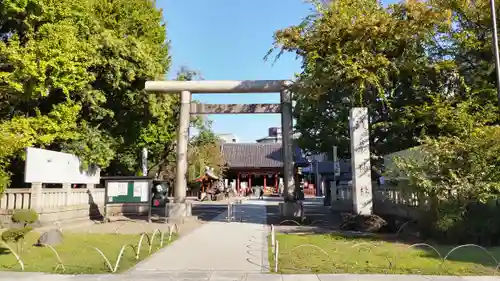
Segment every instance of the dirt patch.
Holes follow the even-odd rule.
[[[170,224],[160,223],[153,222],[149,223],[143,220],[132,220],[121,220],[104,223],[95,223],[83,226],[66,229],[65,231],[75,233],[88,233],[117,234],[130,234],[151,233],[157,229],[163,232],[169,231]],[[205,223],[194,219],[193,221],[188,221],[183,224],[178,225],[179,229],[179,235],[182,236],[187,234],[196,229]]]

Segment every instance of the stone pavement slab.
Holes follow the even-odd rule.
[[[151,257],[140,263],[130,272],[133,274],[145,271],[227,271],[252,272],[259,273],[268,271],[267,244],[268,229],[266,223],[266,211],[265,204],[236,204],[233,208],[237,221],[227,222],[227,210],[212,221],[207,223],[158,252]]]

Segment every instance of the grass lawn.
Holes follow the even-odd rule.
[[[279,273],[364,273],[397,274],[451,275],[495,275],[497,264],[492,257],[477,247],[464,247],[456,250],[450,254],[443,264],[442,260],[454,246],[440,246],[432,245],[441,254],[442,258],[430,247],[414,246],[400,242],[391,242],[369,238],[348,237],[331,234],[313,234],[309,235],[289,234],[277,234],[276,238],[279,243],[279,264],[278,269]],[[488,248],[489,252],[500,261],[500,248]],[[270,248],[269,253],[269,259],[271,267],[274,271],[274,258]]]
[[[59,268],[56,273],[76,274],[111,273],[105,261],[102,257],[92,246],[98,247],[110,261],[112,267],[114,267],[119,253],[123,245],[128,244],[132,245],[137,248],[140,235],[108,234],[92,234],[64,233],[64,242],[54,248],[58,253],[65,268],[64,272]],[[40,247],[32,246],[39,237],[38,233],[32,232],[27,235],[21,257],[26,271],[48,272],[50,273],[55,272],[58,260],[54,252],[48,247]],[[21,269],[14,256],[10,252],[0,244],[0,270],[20,271]],[[137,263],[135,252],[131,247],[127,247],[121,259],[117,272],[119,272],[129,269]],[[145,236],[142,243],[139,261],[149,257],[149,245],[148,240]],[[156,252],[160,245],[160,236],[156,235],[152,249],[152,253]],[[163,246],[169,245],[168,235],[165,235]],[[11,243],[9,245],[17,252],[15,244]],[[151,236],[152,232],[147,234]]]

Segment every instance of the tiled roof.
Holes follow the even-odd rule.
[[[222,151],[227,163],[229,167],[234,168],[278,168],[283,167],[282,148],[282,143],[224,143],[222,146]],[[295,154],[295,162],[298,164],[306,160],[303,159],[299,149]]]

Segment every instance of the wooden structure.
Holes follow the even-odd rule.
[[[219,184],[220,180],[218,176],[214,175],[212,170],[208,167],[206,167],[204,174],[194,180],[202,185],[200,187],[199,198],[202,199],[208,194],[212,200],[216,200],[218,194],[222,193],[224,191]]]
[[[200,190],[201,192],[205,192],[209,190],[214,186],[214,182],[218,180],[219,180],[219,178],[213,174],[209,168],[207,167],[204,174],[199,177],[196,179],[195,180],[196,182],[200,182],[201,186]]]
[[[277,194],[280,180],[283,176],[283,156],[281,143],[224,143],[222,146],[222,152],[225,158],[227,165],[226,178],[230,181],[236,180],[236,188],[239,193],[243,188],[252,189],[252,186],[261,186],[265,189],[271,187]],[[294,160],[295,166],[302,166],[307,162],[301,155],[300,150],[296,149]]]

